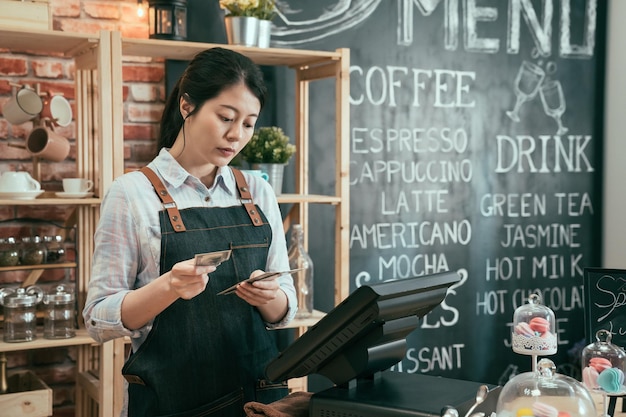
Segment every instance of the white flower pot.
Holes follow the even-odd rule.
[[[259,20],[258,37],[257,47],[262,48],[270,48],[271,31],[272,25],[270,20]]]

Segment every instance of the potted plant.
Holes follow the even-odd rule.
[[[241,157],[252,166],[253,169],[259,169],[268,174],[270,184],[272,185],[277,195],[280,195],[282,188],[282,181],[284,168],[287,163],[296,150],[296,146],[289,142],[290,139],[280,127],[261,127],[256,130],[248,144],[241,150]]]
[[[275,0],[220,0],[220,6],[226,11],[225,18],[225,25],[229,44],[263,47],[269,47],[269,43],[271,32],[271,20],[276,16],[276,5]]]

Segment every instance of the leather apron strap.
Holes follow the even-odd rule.
[[[145,166],[139,170],[149,179],[168,214],[172,227],[175,232],[182,232],[187,231],[185,227],[176,204],[161,180],[152,169]],[[254,226],[262,226],[263,222],[250,193],[248,184],[240,170],[230,167],[233,173],[236,181],[238,190],[240,194],[240,200],[249,216],[251,221]]]
[[[254,226],[262,226],[263,224],[262,220],[256,207],[251,196],[248,185],[241,171],[237,169],[230,167],[234,175],[240,195],[242,204],[246,210],[251,221]]]
[[[175,202],[160,179],[153,170],[146,166],[139,169],[149,180],[152,184],[155,190],[168,214],[172,227],[175,232],[184,232],[186,229],[181,217],[179,211]]]

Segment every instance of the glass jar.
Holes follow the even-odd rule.
[[[18,288],[16,289],[8,288],[0,290],[0,303],[4,308],[4,336],[3,338],[5,342],[24,342],[36,339],[36,312],[37,304],[42,300],[43,292],[38,286],[31,286],[27,288]]]
[[[541,304],[541,296],[537,293],[532,293],[528,299],[528,303],[517,308],[514,313],[511,339],[513,351],[520,354],[529,355],[551,355],[557,353],[557,343],[555,315],[551,309]]]
[[[518,374],[506,383],[502,389],[498,398],[496,416],[501,417],[524,417],[543,416],[584,417],[597,416],[595,403],[589,391],[578,381],[568,376],[556,373],[556,366],[550,359],[542,359],[538,362],[536,371]]]
[[[66,258],[66,251],[62,236],[58,235],[53,236],[44,236],[44,241],[46,249],[46,263],[55,263],[64,262]]]
[[[611,333],[607,330],[598,330],[596,333],[596,342],[588,345],[582,350],[582,362],[581,364],[583,384],[590,390],[614,394],[626,394],[626,388],[624,385],[624,374],[626,371],[626,352],[621,348],[611,343]]]
[[[301,224],[293,224],[291,232],[291,241],[288,253],[290,269],[302,269],[292,274],[298,302],[298,310],[295,318],[307,318],[311,316],[313,312],[313,263],[311,258],[304,248],[304,234]]]
[[[49,339],[53,339],[70,338],[75,336],[75,314],[74,295],[70,288],[63,285],[59,285],[54,288],[52,292],[44,296],[43,301],[45,307],[44,322],[44,338]]]
[[[44,244],[39,236],[34,236],[30,237],[22,237],[21,241],[20,254],[20,263],[23,265],[39,265],[45,263],[46,257],[46,248]]]
[[[0,266],[16,266],[19,262],[19,248],[14,238],[15,237],[9,237],[5,239],[0,239]]]

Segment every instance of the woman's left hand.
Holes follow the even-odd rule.
[[[277,277],[274,278],[261,280],[251,283],[242,282],[241,284],[237,286],[236,291],[237,296],[244,300],[252,306],[261,306],[269,303],[276,299],[278,292],[280,289],[277,281]],[[264,273],[262,270],[255,270],[250,275],[250,279]]]

